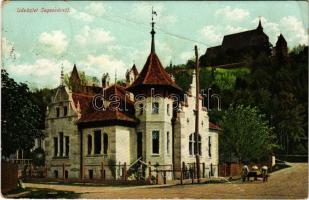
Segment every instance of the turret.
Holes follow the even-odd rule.
[[[108,73],[103,73],[102,78],[102,88],[106,88],[109,87],[110,83],[110,78]]]
[[[285,39],[281,33],[278,37],[278,39],[276,43],[276,45],[274,49],[274,56],[276,56],[278,58],[286,59],[288,56],[288,48],[287,43]]]

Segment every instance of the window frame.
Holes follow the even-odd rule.
[[[151,139],[151,149],[152,155],[160,155],[160,131],[158,129],[154,129],[152,130]],[[157,149],[158,147],[157,151],[158,150],[157,154],[155,151],[154,153],[154,141],[153,136],[154,132],[157,132],[158,134],[158,145]]]
[[[57,106],[56,109],[56,117],[59,118],[60,116],[60,107]]]
[[[58,144],[59,140],[58,142],[58,137],[54,137],[54,157],[57,157],[59,152],[58,149]]]
[[[109,141],[109,137],[107,133],[105,131],[103,134],[103,155],[107,155],[108,153]]]
[[[159,102],[153,102],[152,105],[152,114],[159,114]],[[156,105],[158,106],[155,106]]]
[[[167,147],[166,149],[167,151],[167,155],[170,155],[170,133],[171,132],[167,131],[167,139],[166,143]]]
[[[208,136],[208,155],[210,159],[212,156],[212,150],[211,149],[212,145],[211,136]]]
[[[91,155],[92,153],[92,145],[93,147],[92,142],[92,136],[93,135],[89,134],[87,136],[87,155]]]
[[[63,153],[65,153],[65,157],[69,157],[70,147],[70,137],[69,136],[65,136],[64,139],[65,148],[65,152]]]
[[[68,114],[68,107],[67,106],[63,106],[63,115],[65,118]]]
[[[93,131],[94,143],[93,147],[94,149],[94,155],[100,155],[102,151],[102,134],[100,129],[97,129]],[[99,138],[96,138],[96,136],[98,136],[99,134]],[[95,144],[98,142],[98,145]]]

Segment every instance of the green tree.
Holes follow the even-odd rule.
[[[275,136],[271,128],[268,123],[265,119],[265,115],[261,114],[256,107],[245,106],[241,105],[233,106],[231,105],[224,113],[222,121],[220,123],[221,128],[223,129],[223,133],[220,137],[220,148],[221,153],[228,155],[232,154],[236,156],[239,160],[239,161],[260,159],[267,155],[276,147],[275,143]]]
[[[27,85],[23,83],[16,83],[14,79],[10,78],[7,72],[2,69],[1,74],[2,81],[1,86],[2,101],[1,102],[2,113],[1,120],[1,144],[2,152],[4,156],[8,156],[13,153],[15,153],[17,149],[22,149],[26,150],[32,148],[34,145],[34,139],[43,135],[40,129],[38,129],[40,122],[40,111],[37,105],[34,104],[32,97]]]

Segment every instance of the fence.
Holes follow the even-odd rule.
[[[11,163],[5,161],[1,161],[1,189],[2,193],[5,193],[9,191],[17,188],[18,176],[18,168],[17,164]]]
[[[204,163],[200,163],[198,175],[198,168],[196,163],[187,163],[183,162],[180,168],[173,168],[173,165],[167,165],[151,164],[151,162],[146,163],[142,161],[138,161],[140,162],[134,163],[130,166],[125,163],[127,162],[115,164],[105,164],[103,161],[99,164],[83,164],[82,178],[69,178],[68,173],[70,164],[66,164],[50,165],[53,167],[60,168],[60,174],[52,175],[47,178],[48,166],[40,167],[41,168],[30,166],[27,172],[27,178],[40,178],[44,177],[48,180],[53,180],[57,181],[70,182],[74,181],[83,182],[117,183],[129,183],[140,184],[138,183],[147,184],[159,184],[161,183],[166,184],[168,180],[180,180],[181,185],[185,179],[192,180],[192,184],[197,178],[209,178],[218,174],[218,166],[213,164],[207,165]]]

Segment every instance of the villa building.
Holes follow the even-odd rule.
[[[163,67],[155,51],[155,34],[153,22],[151,34],[152,38],[150,53],[140,74],[135,65],[126,73],[126,86],[116,83],[111,86],[108,73],[102,75],[102,86],[86,85],[82,84],[76,65],[75,64],[67,87],[64,83],[63,78],[50,105],[46,115],[46,131],[45,146],[48,177],[83,178],[101,178],[101,167],[102,163],[106,165],[110,163],[126,163],[129,168],[138,160],[148,164],[170,167],[176,169],[196,161],[195,154],[200,154],[200,163],[204,163],[207,175],[218,176],[218,136],[220,128],[209,121],[207,109],[202,106],[202,95],[200,99],[199,121],[200,127],[198,136],[194,135],[195,125],[195,102],[196,78],[194,72],[190,90],[186,93],[179,87]],[[107,170],[106,176],[111,178],[112,172]]]

